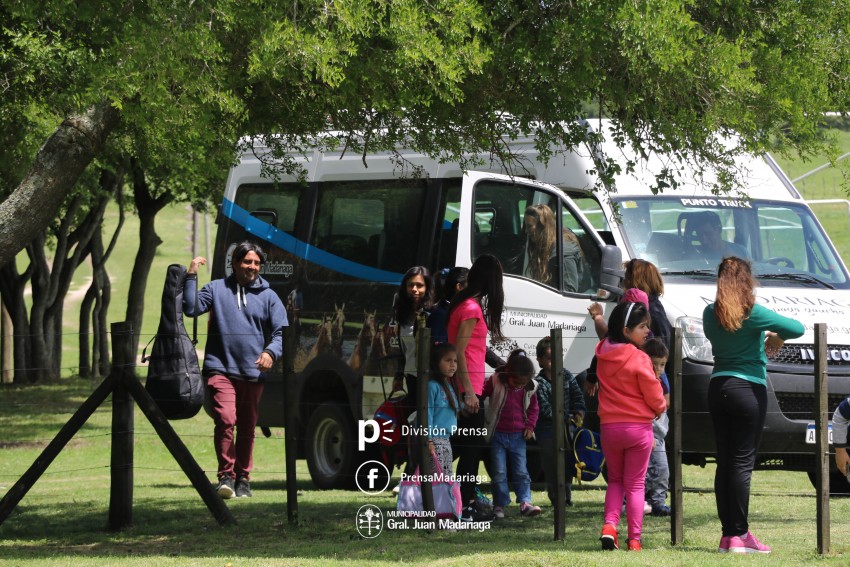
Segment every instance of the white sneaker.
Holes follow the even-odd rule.
[[[652,512],[652,507],[650,503],[646,502],[644,502],[644,514],[651,514]]]
[[[392,494],[397,497],[400,492],[400,484],[398,484],[392,489]]]

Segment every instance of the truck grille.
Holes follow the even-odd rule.
[[[786,418],[794,420],[803,420],[814,421],[816,411],[814,394],[808,393],[796,393],[776,392],[776,396],[781,412]],[[828,394],[827,409],[830,420],[832,411],[848,396],[838,394]]]
[[[771,363],[793,365],[814,365],[815,355],[815,349],[813,344],[784,344],[777,356],[767,358]],[[827,348],[827,362],[828,366],[850,366],[850,346],[844,345],[829,345]]]

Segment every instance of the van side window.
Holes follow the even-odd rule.
[[[425,182],[421,180],[386,180],[382,181],[323,182],[320,187],[320,197],[316,214],[311,244],[325,251],[355,263],[388,271],[402,273],[413,264],[425,194]]]
[[[255,217],[289,234],[294,235],[299,199],[304,186],[298,183],[282,184],[275,186],[267,184],[247,184],[240,186],[236,194],[236,204],[245,209]]]
[[[586,218],[593,228],[606,244],[615,245],[616,243],[612,234],[610,225],[604,211],[599,203],[592,193],[585,191],[573,189],[574,190],[567,189],[566,192],[578,209],[581,214]]]
[[[436,266],[437,270],[454,267],[456,263],[460,205],[462,189],[460,180],[445,180],[441,204],[442,222],[437,231],[435,240],[436,258]]]

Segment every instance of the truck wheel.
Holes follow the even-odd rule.
[[[307,426],[307,463],[314,484],[321,489],[351,488],[354,484],[354,470],[356,450],[356,443],[353,419],[348,408],[341,403],[324,403],[313,412]]]
[[[837,470],[831,470],[829,478],[830,486],[830,496],[835,496],[846,497],[850,496],[850,482],[848,482],[848,478],[842,474]],[[812,470],[807,472],[810,482],[814,488],[816,485],[816,475]]]

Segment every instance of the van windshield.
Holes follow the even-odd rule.
[[[770,286],[810,287],[848,289],[850,285],[846,267],[808,207],[783,202],[713,198],[656,197],[615,199],[621,216],[621,231],[632,256],[653,262],[665,277],[687,280],[704,280],[715,276],[718,263],[726,256],[738,256],[752,261],[754,274],[759,280],[770,280]]]

